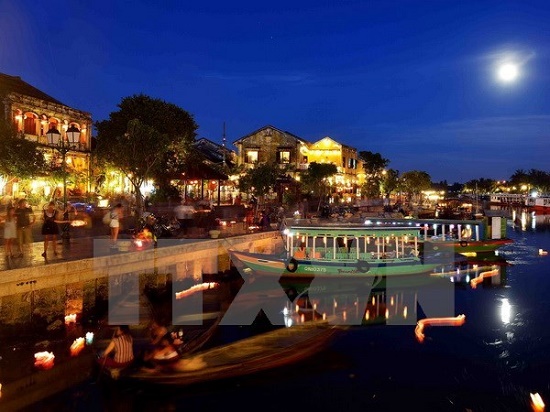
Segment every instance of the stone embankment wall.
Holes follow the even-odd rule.
[[[228,249],[247,250],[259,252],[274,252],[282,247],[281,239],[277,232],[264,232],[218,239],[200,239],[180,244],[176,243],[147,250],[132,252],[123,252],[74,261],[68,261],[4,271],[0,279],[0,324],[26,323],[38,313],[42,318],[45,312],[43,308],[48,308],[46,323],[51,324],[53,318],[59,319],[68,313],[81,313],[86,305],[93,305],[99,294],[116,293],[112,286],[119,278],[122,285],[125,277],[138,275],[147,278],[147,282],[165,282],[169,274],[172,281],[191,279],[198,283],[202,281],[203,275],[214,275],[231,269]]]

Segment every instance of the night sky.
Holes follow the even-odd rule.
[[[224,121],[228,146],[235,140],[268,124],[314,142],[328,135],[341,143],[377,153],[390,160],[389,167],[400,171],[421,170],[429,173],[433,181],[463,182],[477,178],[508,179],[517,169],[550,171],[550,1],[297,1],[168,1],[0,0],[0,72],[19,77],[69,106],[92,113],[94,121],[106,119],[123,97],[141,93],[173,103],[192,114],[199,126],[198,135],[221,143]],[[497,69],[503,63],[514,63],[519,73],[517,79],[507,82],[497,79]]]

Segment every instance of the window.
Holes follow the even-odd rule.
[[[24,117],[24,133],[33,135],[37,135],[37,131],[36,120],[33,114],[29,113],[27,113]]]
[[[289,164],[290,162],[290,157],[291,155],[289,150],[282,150],[278,152],[278,162],[281,164]]]
[[[250,163],[250,164],[259,162],[258,161],[258,150],[247,150],[245,154],[245,163]]]

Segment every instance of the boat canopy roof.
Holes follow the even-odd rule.
[[[366,226],[383,225],[393,225],[403,227],[422,227],[427,224],[428,226],[439,225],[472,225],[472,226],[485,224],[483,220],[468,220],[446,219],[427,219],[387,218],[378,218],[374,217],[370,218],[368,217],[364,219],[364,223]]]
[[[292,236],[298,235],[311,237],[315,236],[320,237],[387,237],[401,237],[408,236],[415,237],[419,236],[420,228],[413,227],[409,228],[393,227],[375,227],[350,225],[340,224],[341,225],[327,226],[291,226],[286,228],[287,235]]]

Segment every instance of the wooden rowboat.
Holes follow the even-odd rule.
[[[330,342],[341,328],[329,325],[325,322],[310,322],[287,328],[282,328],[211,349],[199,352],[194,355],[183,358],[177,362],[165,366],[161,365],[154,370],[141,369],[127,375],[126,379],[152,384],[181,386],[248,375],[254,373],[291,364],[305,359],[319,352],[328,346]]]

